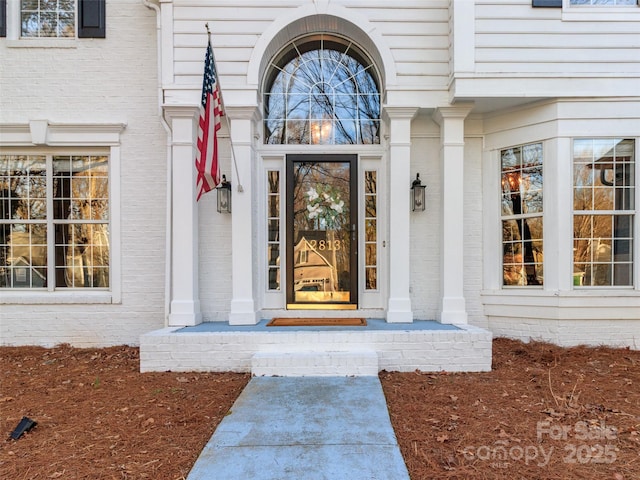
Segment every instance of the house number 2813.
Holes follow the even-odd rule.
[[[337,251],[342,249],[342,240],[322,240],[318,241],[314,240],[309,241],[311,247],[319,251],[323,251],[327,250],[330,251],[334,250]]]

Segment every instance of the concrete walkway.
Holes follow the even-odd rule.
[[[224,418],[196,462],[186,480],[283,480],[287,479],[324,480],[408,480],[409,476],[391,426],[385,399],[379,379],[375,376],[355,377],[254,377],[234,404],[229,415]]]

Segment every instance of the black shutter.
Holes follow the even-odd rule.
[[[0,0],[0,37],[6,37],[6,31],[7,15],[6,0]]]
[[[105,6],[106,0],[78,0],[78,38],[105,38],[106,34],[105,17]]]
[[[562,6],[562,0],[532,0],[532,6],[535,7],[548,7],[561,8]]]

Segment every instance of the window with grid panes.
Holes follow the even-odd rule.
[[[633,139],[575,139],[573,145],[573,230],[574,286],[633,286],[633,234],[635,215],[635,148]]]
[[[264,99],[264,142],[270,144],[331,144],[335,145],[354,144],[380,144],[380,94],[374,65],[364,52],[351,42],[337,36],[322,34],[309,36],[291,41],[275,59],[266,82],[267,87]]]
[[[364,220],[365,224],[365,290],[375,290],[379,287],[377,283],[378,269],[377,242],[377,209],[378,205],[377,186],[377,171],[365,171],[364,175],[365,183],[365,216]]]
[[[106,38],[106,0],[0,0],[0,37],[7,37],[11,39],[65,39],[65,41],[76,38]],[[21,44],[16,43],[11,46],[39,46],[40,44],[30,42]]]
[[[20,0],[21,37],[75,37],[76,33],[76,0]]]
[[[108,289],[110,285],[110,217],[109,184],[109,158],[105,155],[0,155],[0,289],[43,289],[51,291],[58,289]]]
[[[501,151],[502,220],[503,286],[535,286],[543,284],[543,149],[541,143],[513,147]]]
[[[280,172],[276,170],[271,170],[267,172],[267,276],[268,280],[266,289],[275,291],[280,290],[280,249],[281,245],[280,238]]]

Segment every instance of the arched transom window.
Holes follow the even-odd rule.
[[[336,36],[316,35],[292,41],[274,60],[267,75],[264,103],[265,112],[265,144],[379,144],[380,114],[380,96],[375,68],[364,52],[352,43]]]

